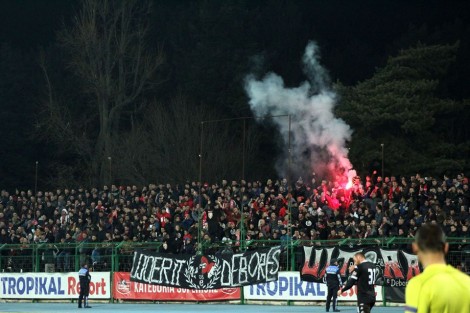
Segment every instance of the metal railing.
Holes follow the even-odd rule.
[[[412,253],[411,243],[413,242],[413,238],[395,237],[384,237],[379,238],[354,239],[350,238],[333,240],[263,240],[231,241],[223,243],[217,242],[218,243],[202,242],[202,253],[209,254],[223,253],[225,249],[231,252],[239,252],[254,249],[278,245],[282,246],[280,263],[281,267],[281,271],[298,271],[302,265],[301,263],[304,258],[303,246],[326,247],[334,247],[332,246],[351,248],[363,248],[375,246],[387,249],[400,249]],[[470,238],[448,238],[448,242],[452,250],[448,252],[447,259],[448,263],[470,274]]]
[[[120,271],[130,271],[132,264],[133,251],[140,249],[159,251],[162,243],[158,242],[130,242],[108,243],[97,243],[81,242],[83,243],[63,244],[46,243],[30,244],[4,244],[0,246],[0,270],[3,272],[65,272],[78,271],[81,265],[86,262],[96,271],[107,271],[111,272]]]
[[[125,241],[116,243],[95,243],[87,242],[68,244],[41,243],[35,244],[6,244],[0,245],[0,270],[4,272],[63,272],[78,271],[82,263],[86,262],[96,271],[106,271],[113,272],[122,271],[127,272],[131,270],[134,251],[144,249],[160,252],[163,244],[159,242],[140,242]],[[222,254],[239,252],[278,245],[282,246],[280,263],[282,271],[298,271],[304,257],[303,246],[363,248],[370,246],[377,246],[383,248],[395,248],[411,252],[411,246],[412,238],[392,237],[384,237],[382,238],[354,239],[323,240],[245,240],[218,242],[202,241],[197,250],[205,254]],[[447,257],[449,263],[465,271],[470,273],[470,240],[466,238],[448,238],[451,249]]]

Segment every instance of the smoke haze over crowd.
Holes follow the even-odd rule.
[[[319,62],[318,47],[313,41],[308,43],[303,58],[304,72],[308,79],[297,87],[291,88],[286,87],[282,78],[274,73],[269,73],[259,81],[252,75],[248,76],[246,80],[245,89],[250,99],[249,101],[251,109],[256,116],[264,116],[291,115],[291,173],[297,177],[314,172],[344,183],[355,175],[348,157],[347,141],[351,139],[352,129],[341,119],[334,116],[334,109],[337,103],[336,93],[331,88],[327,72]],[[288,153],[289,127],[288,119],[278,118],[273,118],[273,122],[277,125],[283,139],[284,153],[277,163],[277,170],[280,175],[286,175],[289,157]]]

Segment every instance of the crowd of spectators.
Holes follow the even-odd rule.
[[[423,177],[419,174],[409,177],[381,177],[374,174],[363,179],[355,178],[351,186],[346,188],[338,183],[319,180],[303,181],[301,177],[290,185],[286,179],[247,182],[243,181],[223,181],[214,184],[191,182],[177,185],[165,184],[152,184],[139,188],[135,186],[105,186],[101,189],[95,188],[58,189],[54,191],[16,191],[12,193],[2,189],[0,203],[0,244],[17,244],[19,249],[1,250],[2,267],[9,265],[4,259],[20,253],[33,243],[42,243],[52,248],[44,251],[43,259],[54,259],[58,270],[70,271],[70,256],[74,254],[73,248],[67,248],[67,243],[87,243],[81,252],[95,262],[99,262],[100,249],[85,249],[94,243],[99,247],[118,242],[161,242],[161,252],[192,254],[198,249],[196,242],[199,235],[203,243],[238,243],[241,237],[263,241],[300,239],[310,244],[322,240],[346,238],[364,238],[413,237],[420,225],[426,222],[436,222],[443,226],[448,237],[469,237],[470,215],[469,207],[470,195],[467,178],[462,174],[452,178],[445,175],[441,178]],[[198,214],[201,214],[200,234],[198,232]],[[460,245],[452,248],[459,249],[465,248]]]

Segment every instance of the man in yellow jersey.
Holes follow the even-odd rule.
[[[406,300],[405,313],[470,313],[470,277],[451,266],[446,264],[445,257],[449,247],[442,229],[436,224],[423,224],[417,232],[413,245],[413,249],[417,255],[419,260],[424,268],[423,273],[411,279],[408,284],[406,290]]]

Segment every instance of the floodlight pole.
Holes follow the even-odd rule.
[[[108,156],[109,166],[109,184],[111,188],[112,182],[112,157],[110,156]]]
[[[382,180],[384,180],[384,145],[385,144],[381,143],[381,164],[382,162],[381,166],[382,164],[381,170]]]
[[[202,171],[203,149],[203,141],[204,121],[201,122],[200,135],[200,142],[199,163],[199,195],[198,193],[199,201],[199,206],[197,211],[198,221],[198,227],[197,248],[197,254],[202,254],[201,237],[201,233],[202,211],[203,213],[202,204]]]
[[[38,166],[39,162],[37,160],[35,163],[35,179],[34,190],[34,194],[35,198],[37,196],[37,192],[38,178]]]
[[[291,193],[290,179],[291,173],[290,174],[291,168],[291,155],[292,157],[291,148],[291,115],[288,115],[289,124],[288,133],[288,164],[287,181],[288,187],[287,194],[289,199],[288,200],[288,212],[289,216],[288,225],[288,229],[287,233],[290,242],[292,239],[292,222],[291,203],[292,193],[290,199],[289,197],[289,193]],[[289,249],[287,249],[288,252],[286,257],[288,261],[289,259],[289,251],[291,256],[292,254],[293,256],[293,245],[289,242]],[[296,270],[293,268],[293,264],[291,264],[291,268],[287,270]]]
[[[241,180],[244,180],[245,178],[245,147],[246,129],[246,119],[244,119],[243,122],[243,134],[242,151],[242,171]]]

